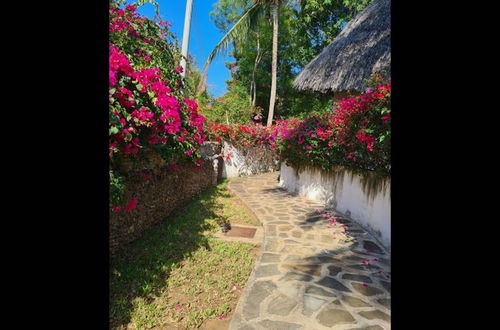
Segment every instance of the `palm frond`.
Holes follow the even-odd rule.
[[[248,31],[257,23],[257,19],[262,15],[265,9],[265,3],[260,1],[256,1],[252,6],[247,9],[233,26],[222,38],[209,55],[204,65],[202,72],[202,77],[205,78],[207,74],[208,67],[212,62],[216,55],[220,54],[226,51],[231,43],[236,43],[242,40],[246,37]]]

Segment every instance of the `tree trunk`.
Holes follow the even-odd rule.
[[[256,85],[255,76],[257,67],[260,61],[261,56],[260,51],[260,46],[259,35],[257,32],[257,52],[253,70],[252,75],[251,92],[252,102],[252,106],[255,106],[256,100]]]
[[[267,123],[268,127],[272,125],[276,95],[276,91],[277,61],[278,35],[278,0],[274,0],[272,8],[273,30],[272,58],[272,78],[270,100],[269,111]]]

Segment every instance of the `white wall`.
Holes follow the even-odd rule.
[[[268,152],[264,158],[259,154],[256,149],[250,148],[246,148],[246,154],[239,150],[229,143],[223,141],[223,161],[222,178],[228,178],[240,176],[274,171],[277,167],[277,162],[273,162],[270,157],[272,155]],[[229,159],[226,159],[226,155],[229,155]]]
[[[347,215],[377,237],[380,242],[390,250],[391,240],[391,232],[390,228],[391,218],[391,200],[390,179],[378,181],[370,180],[368,176],[361,176],[343,168],[337,168],[331,171],[327,172],[312,168],[306,168],[299,171],[282,163],[280,173],[280,185],[288,190],[318,201],[324,202],[326,207],[333,207],[338,211]]]

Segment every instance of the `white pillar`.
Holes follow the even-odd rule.
[[[186,7],[185,16],[184,27],[181,53],[184,58],[181,59],[181,66],[183,69],[182,76],[185,77],[186,71],[187,69],[186,60],[188,53],[188,48],[190,31],[191,17],[193,0],[187,0]]]

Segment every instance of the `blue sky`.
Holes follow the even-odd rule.
[[[215,26],[210,18],[209,13],[213,8],[213,4],[217,2],[216,0],[193,0],[192,18],[189,45],[189,54],[194,56],[201,72],[203,65],[212,49],[216,45],[223,35]],[[172,23],[170,30],[175,34],[180,46],[182,41],[186,0],[157,0],[160,8],[160,14],[162,18]],[[207,77],[208,89],[210,93],[217,97],[226,92],[226,86],[225,81],[230,78],[230,73],[223,63],[234,61],[234,58],[227,55],[219,55],[214,60],[209,68]],[[155,8],[151,3],[146,3],[138,8],[138,13],[147,17],[153,18],[155,13]],[[136,1],[126,1],[133,4]]]

